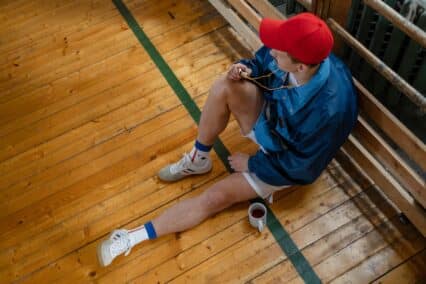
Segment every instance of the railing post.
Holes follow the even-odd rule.
[[[346,28],[347,21],[352,3],[352,0],[312,0],[312,12],[323,19],[326,20],[331,17],[342,26]],[[335,44],[333,50],[337,55],[342,56],[344,43],[342,39],[334,34]]]

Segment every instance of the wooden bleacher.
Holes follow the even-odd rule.
[[[300,283],[304,280],[267,228],[261,235],[247,223],[248,202],[236,205],[189,231],[163,237],[134,248],[129,256],[119,258],[109,267],[101,268],[96,261],[96,245],[117,227],[130,228],[144,223],[178,201],[199,193],[228,173],[219,156],[213,152],[214,167],[211,173],[170,184],[160,183],[155,173],[168,162],[174,161],[191,148],[197,129],[194,121],[138,40],[112,1],[38,1],[0,1],[0,54],[0,195],[0,283],[125,283]],[[270,208],[322,282],[387,283],[420,283],[425,277],[426,258],[424,225],[424,181],[379,138],[360,117],[360,123],[349,143],[314,184],[290,189],[277,194]],[[200,109],[206,100],[211,83],[237,59],[250,56],[258,40],[254,30],[261,15],[282,16],[265,1],[210,1],[177,1],[129,0],[124,3]],[[357,83],[363,110],[388,134],[424,166],[424,145],[376,101],[363,86]],[[253,153],[257,147],[242,137],[235,121],[231,121],[221,138],[228,151]],[[397,169],[383,172],[382,156]],[[400,209],[412,222],[401,222]],[[306,6],[316,12],[317,6],[304,0]],[[242,17],[244,6],[252,12]],[[249,41],[242,44],[236,37],[242,37]],[[254,14],[251,5],[259,5]]]

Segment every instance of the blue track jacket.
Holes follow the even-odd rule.
[[[279,186],[312,183],[326,167],[349,135],[357,120],[357,99],[351,75],[347,67],[335,55],[330,55],[321,64],[316,74],[304,85],[297,87],[272,91],[264,91],[265,106],[253,129],[258,142],[267,152],[260,150],[254,155],[249,158],[248,166],[250,171],[254,173],[263,181],[272,185]],[[263,84],[271,88],[282,86],[287,73],[281,70],[274,59],[270,54],[270,48],[263,47],[256,52],[254,59],[244,59],[239,61],[253,70],[251,76],[255,77],[273,72],[271,77],[258,80]]]

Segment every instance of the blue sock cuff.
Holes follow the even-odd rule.
[[[157,235],[153,225],[151,221],[150,221],[145,224],[144,225],[145,228],[147,232],[149,239],[153,239],[157,238]]]
[[[212,149],[213,145],[205,145],[201,143],[197,140],[196,140],[195,144],[195,148],[200,151],[207,152],[208,152]]]

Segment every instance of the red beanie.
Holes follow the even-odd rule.
[[[326,23],[315,15],[310,13],[301,13],[287,20],[262,19],[259,31],[260,38],[265,46],[274,49],[287,52],[293,57],[306,64],[318,64],[330,54],[334,42],[332,34]]]

